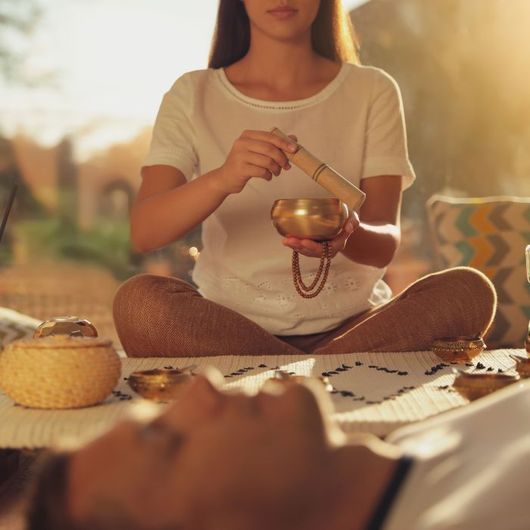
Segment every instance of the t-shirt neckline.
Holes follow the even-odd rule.
[[[239,101],[253,107],[272,110],[293,110],[306,107],[322,101],[331,95],[340,85],[348,72],[347,63],[343,62],[339,71],[335,77],[324,87],[319,91],[308,98],[286,101],[273,101],[254,98],[246,95],[237,89],[230,81],[226,75],[224,68],[220,68],[215,70],[223,88],[233,97]]]

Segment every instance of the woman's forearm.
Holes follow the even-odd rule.
[[[136,202],[131,211],[131,240],[135,249],[140,252],[147,252],[167,245],[179,239],[189,232],[216,210],[228,195],[215,184],[217,169],[200,176],[193,180],[175,188],[152,195]]]
[[[400,243],[400,228],[393,224],[373,224],[361,222],[355,230],[349,237],[342,253],[348,258],[355,262],[381,268],[387,266],[391,261]]]

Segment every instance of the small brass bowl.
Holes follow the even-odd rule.
[[[287,237],[291,236],[303,239],[310,239],[318,241],[324,241],[332,239],[339,234],[349,216],[348,206],[336,198],[304,198],[300,199],[280,199],[275,201],[271,210],[271,218],[274,226],[281,235]]]
[[[98,333],[96,328],[89,320],[76,316],[63,316],[61,317],[56,317],[43,322],[36,328],[33,334],[33,338],[41,338],[52,335],[62,335],[84,337],[97,337]]]
[[[462,372],[457,375],[453,384],[454,388],[462,395],[471,401],[475,400],[511,384],[518,381],[518,377],[504,374],[489,374],[466,373]]]
[[[459,363],[466,362],[474,358],[484,350],[485,344],[482,338],[456,337],[454,338],[443,338],[434,341],[431,348],[433,352],[445,362],[454,362]]]
[[[517,355],[509,355],[516,363],[515,368],[521,378],[530,378],[530,358],[521,357]]]
[[[131,373],[128,378],[128,384],[135,392],[146,399],[161,402],[165,402],[173,400],[177,398],[182,390],[193,378],[195,374],[177,369],[151,369],[153,370],[138,371]]]

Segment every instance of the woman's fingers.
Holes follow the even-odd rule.
[[[282,168],[287,170],[291,168],[286,152],[295,152],[298,147],[296,143],[290,139],[286,140],[266,131],[253,131],[249,130],[243,132],[240,137],[236,139],[224,163],[217,170],[221,189],[228,194],[241,192],[250,178],[257,177],[270,181],[274,175],[279,175]]]
[[[283,245],[288,247],[296,251],[305,256],[319,258],[322,256],[323,248],[323,244],[314,240],[306,239],[301,239],[294,237],[285,237],[282,241]],[[349,236],[356,230],[360,222],[357,212],[353,212],[338,235],[333,239],[328,242],[331,257],[335,257],[340,251],[344,250]]]
[[[359,219],[357,213],[353,212],[350,218],[346,222],[343,228],[336,238],[335,238],[329,242],[334,252],[333,256],[334,255],[343,250],[346,246],[349,237],[356,229],[359,225]]]
[[[291,142],[283,139],[276,135],[271,132],[263,131],[246,130],[242,133],[241,138],[246,138],[268,143],[272,144],[281,150],[292,153],[296,152],[297,148],[295,142]]]
[[[322,248],[322,244],[316,241],[307,239],[301,239],[293,237],[284,238],[283,243],[293,249],[302,252],[318,253],[320,255]]]
[[[289,238],[284,238],[283,242],[284,246],[286,246],[296,251],[305,256],[310,257],[320,258],[322,254],[323,249],[323,245],[316,241],[305,239],[300,239],[292,237],[287,237]],[[336,253],[332,246],[332,255],[333,257]]]
[[[289,169],[290,165],[288,160],[284,152],[273,145],[272,144],[256,140],[252,140],[247,138],[242,138],[241,141],[244,149],[249,153],[253,153],[267,158],[275,163],[282,168]]]
[[[304,239],[300,239],[293,237],[288,237],[283,239],[283,244],[305,256],[319,258],[322,256],[323,248],[323,244],[314,240]],[[340,251],[344,250],[347,240],[358,224],[355,224],[355,220],[348,220],[343,229],[338,235],[338,236],[328,242],[331,257],[335,257]]]
[[[358,227],[360,223],[360,221],[359,216],[357,212],[353,211],[350,216],[345,225],[345,228],[348,228],[350,234],[355,231]]]
[[[247,162],[244,166],[244,173],[247,178],[256,177],[265,179],[270,181],[273,177],[273,173],[269,170],[265,168]]]
[[[282,167],[274,160],[265,155],[253,152],[247,153],[247,163],[251,164],[260,168],[268,170],[271,173],[277,176],[280,174]]]

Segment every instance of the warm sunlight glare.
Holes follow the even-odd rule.
[[[177,77],[187,71],[206,67],[218,0],[202,0],[191,2],[176,0],[38,0],[43,14],[30,41],[26,71],[35,84],[32,88],[4,87],[5,95],[0,103],[3,133],[9,136],[22,132],[47,145],[54,145],[66,134],[76,138],[77,158],[85,159],[93,152],[114,142],[128,140],[144,127],[152,124],[162,96]],[[363,0],[348,0],[344,4],[347,10]]]

